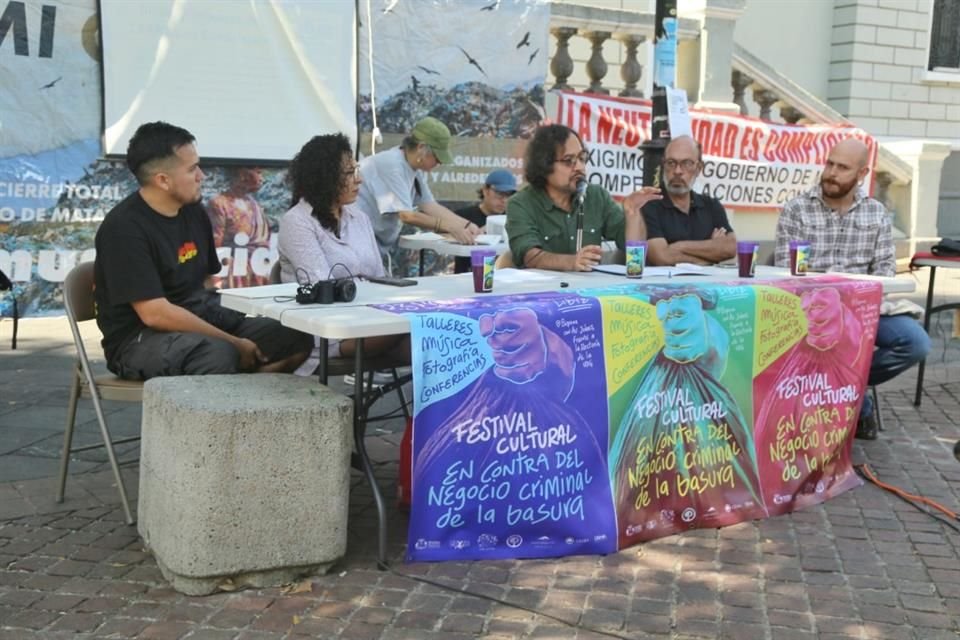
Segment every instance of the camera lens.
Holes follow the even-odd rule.
[[[350,302],[354,300],[356,296],[356,283],[351,279],[346,278],[338,281],[337,292],[337,300],[345,302]]]

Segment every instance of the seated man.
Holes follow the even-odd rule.
[[[736,238],[723,206],[717,199],[692,192],[692,188],[703,166],[701,146],[690,136],[678,136],[666,146],[661,181],[667,192],[662,200],[644,205],[643,211],[648,237],[648,263],[655,265],[674,265],[678,263],[714,264],[736,256]]]
[[[788,267],[790,258],[789,244],[792,239],[810,242],[809,269],[813,271],[834,271],[877,275],[891,277],[895,275],[895,253],[889,217],[883,204],[867,196],[859,186],[869,171],[867,146],[857,139],[846,139],[835,145],[829,154],[818,185],[786,203],[777,224],[775,260],[777,266]],[[880,316],[868,384],[875,385],[889,380],[926,357],[930,347],[929,338],[921,325],[908,315]],[[870,394],[865,394],[856,436],[863,439],[875,439],[879,433]]]
[[[586,166],[589,156],[576,132],[562,125],[546,125],[537,129],[527,148],[525,158],[525,178],[528,184],[508,201],[506,229],[514,262],[517,266],[566,271],[589,271],[602,260],[601,242],[605,239],[615,240],[619,248],[623,250],[625,241],[646,239],[646,231],[640,209],[647,202],[660,198],[659,189],[646,187],[624,198],[622,207],[616,203],[605,189],[596,185],[587,186],[582,196],[582,205],[578,205],[577,184],[586,181]],[[578,206],[583,208],[582,245],[577,247]]]
[[[242,371],[291,372],[306,358],[313,344],[310,337],[266,318],[246,318],[241,314],[221,307],[218,294],[203,287],[220,270],[209,217],[200,202],[202,174],[193,136],[187,130],[162,122],[142,124],[128,143],[127,163],[141,187],[108,212],[96,235],[95,296],[98,311],[97,318],[108,368],[122,378],[146,380],[154,376],[226,373]]]
[[[485,230],[487,216],[504,214],[506,209],[507,201],[517,190],[516,179],[512,173],[504,169],[498,169],[489,173],[485,180],[484,184],[478,192],[480,200],[477,204],[457,210],[456,214],[473,223],[483,231]],[[470,257],[456,257],[454,273],[465,273],[471,270]]]

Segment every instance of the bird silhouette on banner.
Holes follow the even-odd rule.
[[[467,57],[468,63],[474,66],[486,77],[488,76],[483,69],[477,61],[461,47],[458,46],[458,49]]]

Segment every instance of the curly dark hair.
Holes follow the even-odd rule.
[[[527,147],[525,155],[525,180],[535,188],[542,189],[546,187],[548,176],[552,173],[556,156],[557,149],[563,147],[570,136],[575,136],[582,146],[582,140],[574,130],[562,125],[553,124],[539,127],[534,134]]]
[[[340,194],[344,181],[344,156],[353,156],[353,150],[347,137],[341,133],[316,136],[308,141],[293,158],[289,167],[287,179],[292,191],[291,207],[295,205],[302,198],[313,207],[312,214],[324,228],[334,232],[338,231],[338,222],[332,213],[332,209]]]

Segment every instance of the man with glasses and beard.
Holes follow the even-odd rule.
[[[678,263],[713,264],[732,258],[736,255],[736,238],[723,205],[714,198],[693,192],[693,186],[703,166],[701,146],[691,136],[678,136],[666,146],[661,179],[666,193],[662,200],[648,204],[642,208],[648,235],[648,263],[655,265],[674,265]]]
[[[837,143],[830,151],[818,185],[790,201],[783,208],[777,224],[775,261],[778,266],[788,267],[790,258],[789,241],[805,241],[810,243],[809,267],[811,271],[833,271],[893,277],[895,273],[896,262],[890,219],[883,204],[867,195],[861,187],[869,169],[869,151],[862,141],[850,138]],[[918,322],[910,315],[884,315],[882,305],[868,381],[868,385],[876,385],[891,379],[926,357],[930,347],[929,337]],[[877,439],[878,427],[870,394],[865,394],[856,435],[860,439]]]
[[[642,240],[647,237],[641,209],[647,202],[661,198],[659,188],[645,187],[624,198],[622,206],[616,203],[605,189],[597,185],[588,185],[583,193],[583,221],[581,246],[577,247],[578,205],[576,196],[578,183],[586,181],[586,166],[589,156],[576,132],[562,125],[547,125],[537,129],[527,148],[525,158],[525,178],[528,184],[508,201],[506,227],[514,262],[517,266],[564,271],[589,271],[602,260],[602,240],[614,240],[620,249],[624,248],[625,240]]]

